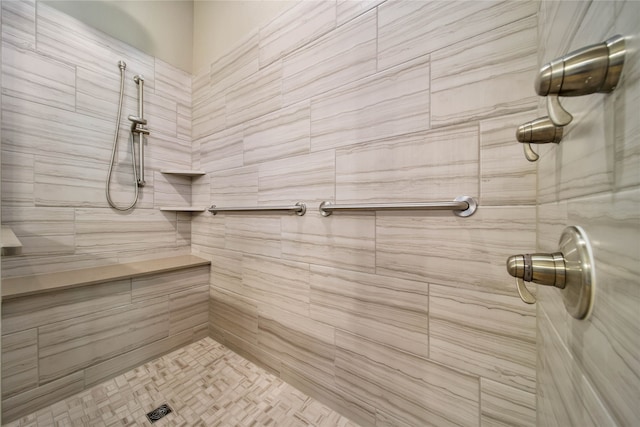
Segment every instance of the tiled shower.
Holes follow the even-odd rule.
[[[23,244],[22,256],[2,258],[2,279],[49,276],[64,271],[189,255],[207,260],[211,264],[2,301],[2,386],[4,423],[74,394],[148,360],[208,336],[362,426],[489,425],[629,425],[639,418],[639,349],[640,173],[637,106],[640,93],[636,52],[640,6],[634,2],[544,2],[338,1],[298,2],[252,32],[213,63],[190,74],[85,25],[44,3],[28,1],[2,1],[2,225],[11,227]],[[547,113],[532,85],[540,65],[571,50],[601,41],[614,34],[632,35],[623,83],[614,93],[565,100],[576,117],[561,144],[541,146],[539,162],[528,162],[514,136],[517,126]],[[505,269],[505,259],[512,254],[554,250],[563,227],[582,224],[593,240],[599,281],[593,318],[582,322],[569,317],[553,289],[538,289],[539,304],[524,305]],[[108,208],[103,191],[114,128],[119,86],[117,60],[126,60],[129,73],[146,77],[147,181],[135,210],[123,213]],[[461,195],[476,197],[480,208],[466,219],[444,212],[358,213],[321,216],[319,202],[349,203],[447,201]],[[164,211],[163,206],[269,206],[306,202],[305,216],[273,214],[219,214]],[[128,124],[122,121],[114,190],[116,200],[127,201],[131,196]],[[127,79],[125,112],[136,109],[135,84]],[[200,170],[204,175],[192,177],[163,173],[167,169]]]

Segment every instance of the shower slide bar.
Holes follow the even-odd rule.
[[[306,212],[306,203],[299,202],[294,205],[290,206],[271,206],[249,207],[217,207],[216,205],[212,205],[208,210],[210,212],[214,215],[218,213],[233,213],[252,212],[275,211],[286,211],[294,213],[299,216],[303,216]]]
[[[319,207],[320,213],[325,217],[330,215],[335,211],[347,211],[351,212],[368,211],[396,211],[419,210],[453,210],[455,215],[462,217],[467,217],[472,215],[476,210],[478,205],[476,200],[469,196],[458,196],[453,201],[435,202],[413,203],[391,204],[393,203],[373,204],[333,204],[327,201],[323,201]]]

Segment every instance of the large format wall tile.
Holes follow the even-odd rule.
[[[173,291],[169,296],[169,335],[173,336],[185,331],[191,331],[192,329],[202,325],[207,325],[209,314],[209,285],[206,280],[203,286],[195,287],[180,291]]]
[[[480,199],[483,205],[532,205],[536,203],[536,164],[526,160],[521,143],[516,142],[515,131],[518,126],[537,117],[534,109],[532,111],[480,121]]]
[[[462,127],[390,138],[383,141],[364,144],[336,150],[336,199],[337,203],[424,202],[443,200],[448,202],[461,195],[477,197],[478,187],[478,135],[477,126]]]
[[[527,392],[498,383],[481,377],[481,426],[517,425],[533,427],[536,426],[536,398],[534,393]]]
[[[36,41],[36,0],[24,0],[22,1],[11,1],[3,2],[0,6],[2,9],[1,13],[2,23],[2,40],[24,48],[34,48]]]
[[[1,184],[2,188],[2,205],[6,207],[9,206],[34,206],[34,154],[25,154],[8,151],[3,150],[1,154],[2,158]]]
[[[232,126],[258,117],[276,110],[281,107],[281,95],[282,61],[277,62],[260,70],[249,78],[241,81],[226,92],[225,101],[226,122],[227,126]]]
[[[192,79],[190,74],[175,67],[157,58],[154,58],[155,93],[164,97],[186,105],[191,105],[191,83]]]
[[[281,254],[281,226],[279,217],[270,216],[262,216],[258,215],[243,215],[237,216],[229,215],[226,217],[225,236],[225,249],[244,252],[250,254],[260,255],[280,258]]]
[[[531,89],[531,83],[535,77],[537,21],[536,16],[528,18],[506,25],[468,40],[434,52],[431,56],[431,123],[433,127],[508,114],[535,108],[537,104],[537,97]]]
[[[380,73],[313,98],[311,104],[311,146],[313,151],[345,146],[371,140],[428,129],[429,125],[429,65],[428,56],[405,65]]]
[[[228,88],[257,72],[259,68],[258,59],[258,47],[259,39],[258,32],[254,31],[241,40],[231,49],[212,64],[208,75],[211,85],[211,94],[219,94]]]
[[[383,69],[441,49],[458,42],[472,44],[475,37],[494,29],[535,14],[538,8],[538,1],[518,2],[503,2],[429,1],[399,2],[389,1],[379,6],[378,45],[379,69]]]
[[[529,253],[535,246],[535,225],[536,207],[486,207],[480,206],[473,216],[465,218],[458,217],[449,212],[416,214],[398,213],[376,214],[376,273],[390,276],[446,284],[508,295],[517,295],[512,278],[506,273],[505,262],[508,256],[520,253]]]
[[[252,207],[258,205],[258,186],[259,178],[257,165],[250,165],[211,173],[210,195],[209,199],[211,204],[220,207],[232,207],[236,206],[245,207]]]
[[[427,357],[429,332],[428,323],[428,283],[396,279],[351,271],[319,266],[312,266],[310,279],[311,291],[310,317],[334,326],[339,329],[375,340],[411,353]]]
[[[535,392],[535,339],[535,309],[531,306],[524,304],[517,295],[507,296],[446,286],[430,285],[429,317],[430,317],[429,355],[431,359],[456,368],[518,388],[531,393]]]
[[[245,164],[252,164],[276,159],[294,155],[308,153],[310,148],[310,114],[309,101],[305,101],[287,108],[282,109],[247,123],[244,127],[243,146],[243,158]]]
[[[10,334],[6,334],[2,336],[2,399],[6,398],[33,388],[37,387],[38,383],[38,362],[37,329],[30,329],[22,332]]]
[[[357,216],[337,214],[330,217],[323,217],[314,212],[308,212],[304,217],[288,216],[282,218],[282,258],[314,264],[327,265],[356,271],[373,272],[375,268],[375,216],[366,214]]]
[[[242,260],[242,276],[243,294],[257,301],[260,308],[264,305],[278,307],[289,311],[308,316],[309,310],[310,289],[309,284],[309,265],[305,264],[271,258],[264,258],[248,256],[244,256]]]
[[[334,355],[334,337],[335,331],[333,327],[303,316],[275,308],[266,307],[259,310],[258,333],[258,341],[259,345],[280,358],[284,367],[289,366],[299,371],[304,372],[306,376],[317,381],[328,381],[333,377]]]
[[[27,255],[73,254],[75,249],[74,226],[74,209],[52,208],[18,207],[2,207],[2,224],[9,225],[23,245],[22,254]]]
[[[42,326],[90,314],[100,310],[106,310],[129,304],[131,300],[131,281],[127,279],[93,286],[87,286],[12,299],[5,299],[2,304],[2,317],[3,333],[9,333]]]
[[[158,172],[154,172],[153,177],[153,201],[155,209],[164,206],[191,206],[191,178],[187,177],[170,174],[165,174]],[[132,191],[130,186],[129,190]]]
[[[311,41],[334,28],[336,24],[336,3],[331,1],[305,1],[297,3],[282,13],[260,29],[259,57],[261,67],[265,66]]]
[[[258,175],[259,182],[258,191],[258,202],[262,205],[284,205],[294,204],[299,201],[305,202],[309,205],[320,201],[333,199],[335,190],[335,155],[333,151],[323,151],[274,161],[260,165]]]
[[[339,26],[362,14],[384,2],[386,0],[364,0],[360,1],[344,0],[337,0],[337,25]]]
[[[76,247],[77,253],[91,253],[111,251],[138,250],[146,250],[150,245],[156,248],[176,248],[176,214],[153,210],[135,210],[115,217],[110,210],[102,209],[76,209]]]
[[[252,344],[257,344],[258,336],[258,309],[256,303],[252,300],[230,292],[212,286],[210,287],[209,312],[210,332],[215,338],[224,340],[224,335],[228,332],[235,335]]]
[[[478,378],[460,373],[443,366],[404,352],[337,330],[336,335],[336,382],[340,388],[367,402],[399,418],[409,425],[435,425],[455,424],[472,426],[479,425],[479,382]]]
[[[74,67],[59,62],[28,50],[22,50],[5,42],[2,47],[2,84],[3,94],[13,96],[67,110],[75,111],[75,87],[76,77]]]
[[[221,131],[199,140],[200,148],[200,166],[208,172],[213,172],[221,170],[243,166],[243,130],[242,126],[237,126]]]
[[[204,267],[150,275],[131,279],[131,295],[133,302],[139,302],[143,300],[171,294],[183,291],[189,288],[204,286],[209,283],[209,266]]]
[[[376,72],[376,11],[374,10],[343,26],[288,56],[283,61],[283,101],[285,105],[308,99],[313,96],[336,88],[350,82],[369,75]]]
[[[103,311],[40,327],[38,331],[39,359],[39,381],[45,383],[140,346],[168,336],[168,302],[166,297],[161,297],[139,303]]]

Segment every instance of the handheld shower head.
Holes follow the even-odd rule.
[[[118,60],[118,65],[121,70],[127,69],[126,68],[126,63],[124,61],[120,60],[119,62]]]

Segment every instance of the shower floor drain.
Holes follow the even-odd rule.
[[[154,423],[172,412],[172,409],[166,404],[164,404],[159,407],[148,413],[146,415],[148,419],[151,423]]]

